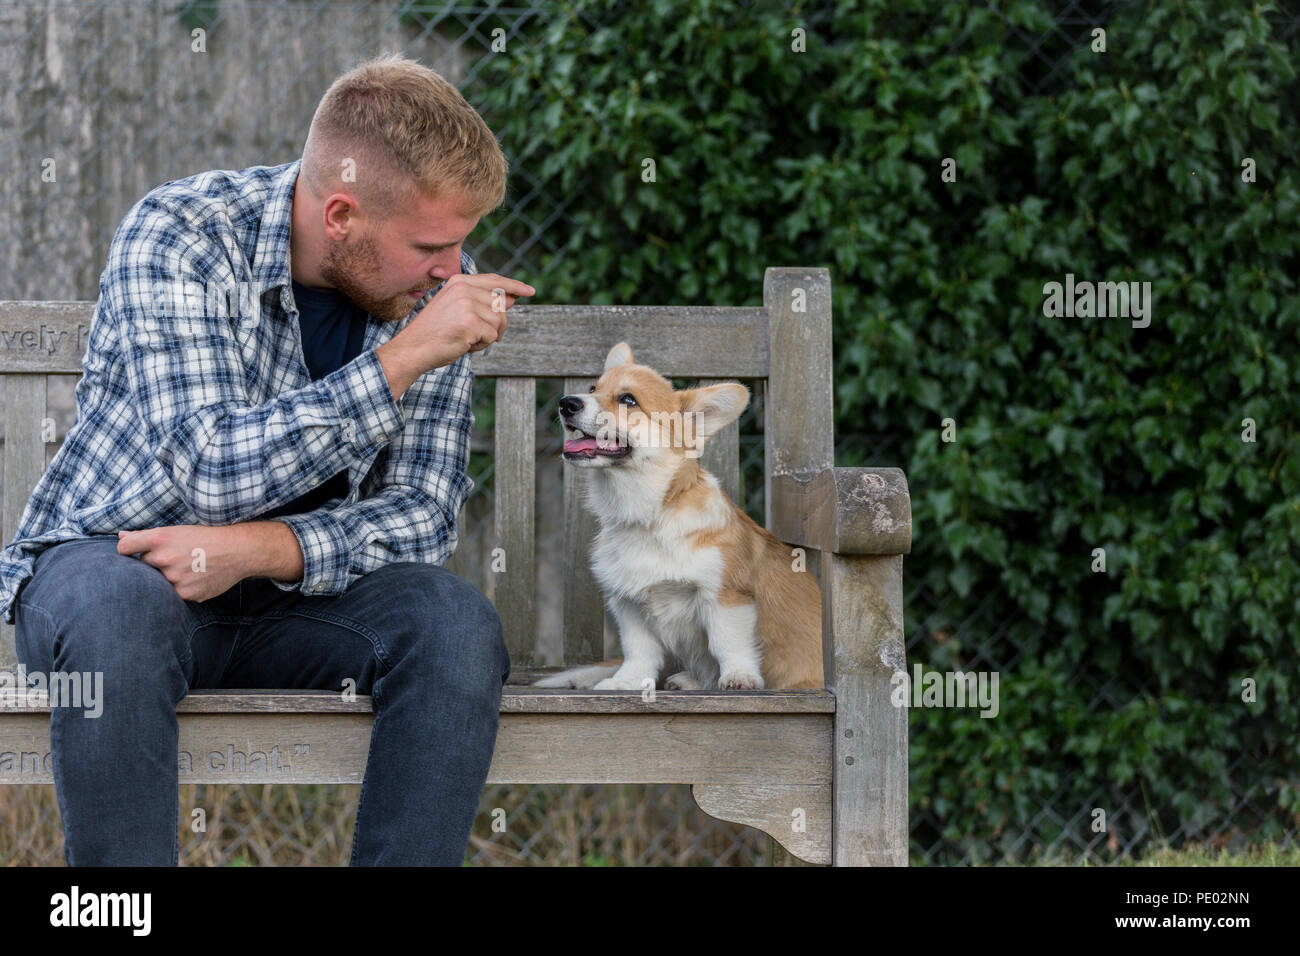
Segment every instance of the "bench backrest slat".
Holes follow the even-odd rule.
[[[495,383],[494,454],[495,497],[494,506],[494,547],[502,550],[490,553],[487,580],[503,624],[507,646],[512,662],[522,665],[532,663],[535,644],[535,565],[536,383],[535,378],[499,377]]]
[[[703,377],[758,378],[768,375],[767,316],[763,308],[648,306],[518,306],[511,308],[508,334],[490,349],[474,356],[474,372],[481,376],[597,377],[602,373],[608,351],[617,341],[628,340],[637,362],[653,367],[667,377],[699,378]]]
[[[764,300],[769,315],[770,367],[764,404],[766,524],[780,538],[779,525],[784,516],[773,514],[772,475],[819,471],[832,467],[834,458],[831,301],[829,280],[824,270],[767,269],[764,286]]]
[[[564,662],[576,664],[601,660],[604,655],[604,602],[589,565],[590,546],[598,526],[595,517],[582,502],[586,478],[579,468],[565,466],[563,472],[564,520],[563,615],[564,641]],[[564,378],[564,394],[584,394],[597,379],[591,378]]]
[[[727,493],[739,506],[744,507],[740,489],[739,418],[706,440],[700,459],[701,466],[716,476],[723,491]],[[700,382],[701,386],[711,385],[723,380],[705,379]],[[753,400],[753,389],[751,389],[751,403]]]
[[[445,564],[445,568],[460,577],[466,580],[474,581],[473,572],[469,565],[466,548],[459,545]],[[460,542],[463,543],[465,534],[466,522],[467,504],[462,504],[457,516],[457,528]]]
[[[508,335],[485,353],[476,353],[472,361],[476,375],[534,377],[599,376],[609,348],[623,338],[631,341],[636,359],[670,377],[702,377],[759,378],[768,375],[767,316],[763,308],[650,306],[516,306],[511,309]],[[95,311],[95,302],[44,302],[0,301],[0,374],[17,372],[80,373],[89,328]]]
[[[9,535],[18,525],[31,492],[39,481],[47,463],[42,424],[47,417],[47,387],[46,374],[6,374],[4,416],[5,438],[3,454],[3,498],[2,517],[4,532]],[[14,647],[13,625],[0,623],[0,669],[12,670],[17,663]]]

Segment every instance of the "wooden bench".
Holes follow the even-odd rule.
[[[640,693],[542,690],[513,684],[534,678],[535,584],[530,562],[512,561],[492,586],[515,670],[501,702],[501,722],[489,783],[686,783],[706,813],[763,829],[803,861],[841,865],[906,865],[908,861],[907,709],[891,706],[891,676],[904,668],[902,555],[910,550],[910,501],[904,473],[893,468],[835,468],[833,458],[831,287],[826,269],[772,268],[765,271],[763,307],[516,306],[506,339],[475,359],[476,375],[495,378],[495,543],[509,555],[535,555],[535,380],[561,378],[566,392],[582,391],[600,374],[608,348],[624,339],[639,360],[669,377],[750,380],[764,411],[766,526],[793,548],[802,548],[823,589],[825,691],[659,692],[647,701]],[[369,698],[322,691],[240,690],[194,692],[179,704],[181,783],[361,783],[373,717]],[[94,302],[0,302],[0,374],[4,374],[3,539],[7,545],[46,462],[48,374],[79,374]],[[564,470],[564,666],[603,658],[604,611],[586,559],[595,522],[580,505],[577,469]],[[51,783],[48,706],[0,706],[0,783]],[[735,499],[739,485],[738,426],[734,423],[708,443],[703,461]],[[16,668],[12,625],[2,625],[0,669]]]

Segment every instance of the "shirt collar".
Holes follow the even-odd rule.
[[[300,159],[285,165],[272,182],[267,194],[259,228],[254,263],[254,278],[263,290],[269,290],[279,287],[290,288],[290,234],[292,222],[292,209],[295,187],[301,165]]]

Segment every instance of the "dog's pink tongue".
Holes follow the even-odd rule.
[[[585,436],[575,439],[566,439],[563,446],[563,452],[583,452],[596,450],[597,446],[597,440],[592,437]]]

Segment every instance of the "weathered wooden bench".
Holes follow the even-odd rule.
[[[900,469],[833,467],[831,288],[826,269],[768,268],[762,307],[516,306],[505,339],[474,360],[477,376],[495,377],[495,543],[509,555],[535,555],[536,379],[563,379],[565,392],[586,391],[613,343],[627,339],[638,359],[670,377],[751,380],[764,412],[766,517],[770,531],[804,553],[823,590],[824,691],[690,692],[575,692],[515,686],[542,673],[534,658],[536,584],[529,562],[512,561],[492,585],[515,671],[501,703],[501,725],[488,781],[495,783],[687,783],[705,812],[764,830],[800,859],[838,865],[907,865],[907,709],[891,706],[891,675],[904,669],[902,555],[910,550],[910,498]],[[322,691],[195,691],[179,704],[181,783],[361,783],[372,722],[370,699]],[[3,537],[7,545],[47,461],[47,375],[79,374],[95,302],[0,302],[0,374],[4,374]],[[586,559],[595,522],[580,504],[578,470],[565,468],[564,665],[592,662],[604,657],[604,611]],[[48,707],[30,702],[0,708],[0,783],[52,783]],[[739,489],[738,425],[734,423],[707,444],[703,461],[735,499]],[[2,625],[0,669],[16,669],[12,625]]]

